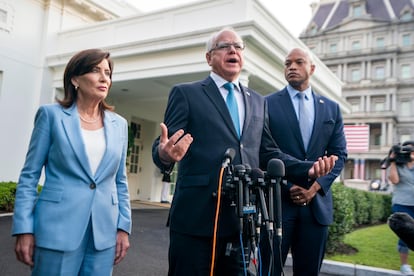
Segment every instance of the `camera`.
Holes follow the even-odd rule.
[[[398,165],[402,165],[406,164],[411,161],[411,154],[414,150],[414,141],[408,141],[401,144],[397,144],[392,146],[389,152],[387,157],[381,161],[381,166],[382,168],[386,168],[391,164],[389,163],[394,162]],[[394,157],[390,159],[390,155],[394,152]]]

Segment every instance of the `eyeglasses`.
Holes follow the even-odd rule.
[[[229,51],[233,45],[236,51],[243,51],[245,47],[245,45],[241,42],[230,43],[226,42],[218,42],[210,51],[210,52],[216,50],[222,50]]]

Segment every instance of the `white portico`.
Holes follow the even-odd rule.
[[[53,102],[55,96],[62,92],[63,74],[64,67],[72,55],[80,50],[88,48],[102,48],[110,51],[115,64],[113,78],[113,83],[108,101],[116,107],[116,111],[127,119],[135,134],[135,145],[132,150],[130,161],[129,183],[131,198],[148,201],[160,201],[161,177],[159,172],[152,162],[151,152],[153,140],[160,134],[159,124],[162,120],[170,89],[177,83],[193,81],[206,78],[210,70],[205,58],[205,43],[213,32],[227,26],[233,27],[242,37],[246,44],[244,69],[240,78],[246,85],[264,95],[282,88],[286,84],[283,74],[283,64],[286,53],[293,47],[306,47],[283,27],[257,0],[208,0],[150,13],[123,17],[63,30],[48,38],[48,46],[44,56],[46,73],[43,79],[43,86],[51,88],[40,91],[41,103]],[[323,64],[319,59],[315,58],[316,72],[312,80],[312,86],[319,93],[339,102],[344,112],[349,112],[349,106],[341,97],[341,82]],[[13,175],[17,177],[21,164],[14,169]],[[32,122],[32,115],[24,119]],[[31,129],[25,133],[28,140]],[[19,156],[20,160],[24,160],[24,156]]]

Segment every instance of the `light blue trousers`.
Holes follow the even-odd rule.
[[[106,276],[112,275],[115,252],[115,246],[101,251],[95,249],[94,244],[91,223],[89,223],[86,233],[78,249],[69,252],[52,250],[35,246],[34,257],[34,262],[35,264],[32,271],[32,276],[43,276],[47,275],[60,276],[89,276],[93,275]]]

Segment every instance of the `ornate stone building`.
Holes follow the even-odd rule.
[[[381,170],[380,161],[387,155],[391,145],[408,140],[414,140],[414,0],[322,0],[318,3],[312,4],[313,14],[310,22],[300,38],[312,51],[316,56],[322,60],[343,83],[342,97],[351,105],[351,113],[344,115],[348,143],[349,159],[343,174],[345,179],[360,179],[369,181],[375,179],[385,180],[385,171]]]

